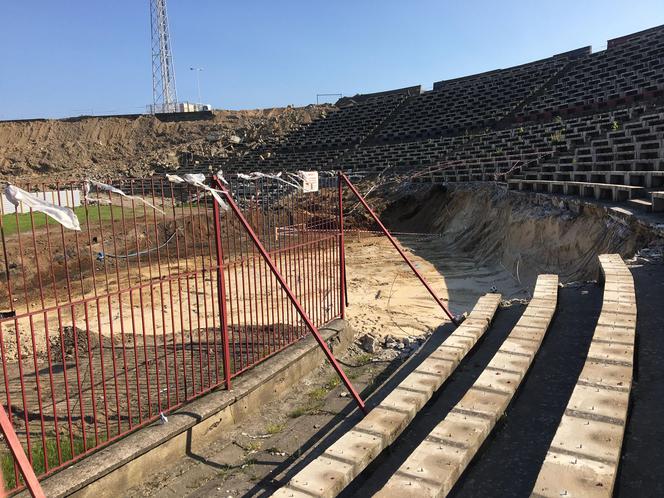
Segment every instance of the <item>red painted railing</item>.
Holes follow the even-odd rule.
[[[265,258],[238,216],[221,210],[203,189],[159,179],[114,182],[126,195],[95,189],[87,196],[80,181],[64,185],[19,185],[32,192],[49,192],[46,199],[57,205],[73,207],[81,223],[81,232],[68,230],[39,212],[9,213],[5,202],[0,215],[1,258],[0,269],[0,400],[37,476],[44,477],[213,389],[230,386],[233,378],[310,333],[310,325],[316,328],[342,314],[341,237],[337,178],[322,179],[319,192],[304,193],[275,178],[234,179],[229,187],[240,211],[269,257]],[[23,487],[23,479],[11,452],[0,452],[4,479],[10,492]]]
[[[344,245],[345,220],[355,230],[379,228],[449,317],[455,319],[347,177],[321,177],[319,191],[306,193],[293,187],[294,179],[261,177],[248,180],[237,176],[227,185],[214,185],[232,207],[224,212],[207,191],[188,184],[175,184],[161,178],[115,182],[122,193],[96,187],[88,195],[79,181],[63,185],[22,185],[26,190],[40,193],[55,205],[72,207],[79,217],[81,231],[68,230],[40,212],[8,212],[12,205],[4,203],[0,212],[1,263],[0,268],[0,399],[19,444],[24,448],[27,462],[20,463],[13,452],[0,450],[0,464],[9,493],[24,487],[24,463],[28,463],[40,479],[137,429],[161,419],[163,415],[216,388],[230,388],[233,378],[312,333],[362,411],[365,405],[319,334],[318,327],[344,314],[347,306]],[[344,183],[370,215],[366,219],[354,206],[344,212]]]

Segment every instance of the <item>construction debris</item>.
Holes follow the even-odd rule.
[[[0,179],[27,179],[36,175],[48,174],[49,181],[64,181],[84,177],[108,181],[122,176],[147,177],[162,171],[177,171],[183,153],[212,157],[239,157],[262,145],[275,143],[282,137],[321,116],[331,107],[327,105],[311,105],[298,108],[293,107],[240,111],[214,111],[210,119],[190,121],[165,122],[152,115],[117,117],[85,117],[62,120],[41,120],[0,123]]]

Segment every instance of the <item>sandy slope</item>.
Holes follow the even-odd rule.
[[[126,174],[139,177],[148,176],[156,169],[169,169],[177,165],[177,154],[182,151],[221,156],[237,155],[266,140],[278,138],[328,111],[330,106],[312,106],[239,111],[215,111],[213,119],[172,123],[163,122],[152,116],[141,116],[137,118],[107,117],[86,117],[78,119],[13,122],[0,122],[0,180],[19,177],[34,180],[39,175],[50,180],[69,180],[81,172],[89,176],[104,177]],[[229,138],[234,135],[243,140],[239,145],[232,143]]]

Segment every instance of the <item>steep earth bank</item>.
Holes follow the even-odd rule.
[[[559,275],[562,282],[596,279],[599,271],[597,254],[615,252],[630,258],[638,250],[649,245],[661,247],[662,241],[642,225],[612,214],[601,206],[583,205],[577,200],[556,198],[542,195],[531,196],[510,192],[496,186],[476,186],[434,187],[427,186],[412,188],[384,207],[383,216],[394,230],[441,233],[449,251],[472,257],[478,264],[499,263],[527,287],[531,286],[538,274],[551,272]]]

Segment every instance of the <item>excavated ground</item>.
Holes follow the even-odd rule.
[[[236,157],[261,144],[274,140],[323,115],[333,108],[328,105],[311,105],[300,108],[293,107],[239,111],[214,111],[213,119],[193,121],[164,122],[153,116],[127,117],[85,117],[62,120],[43,120],[0,122],[0,180],[49,181],[69,181],[73,178],[107,179],[121,176],[146,177],[156,171],[171,170],[177,168],[179,152],[190,152],[201,155],[224,157]]]
[[[658,248],[664,247],[664,241],[645,226],[634,220],[627,220],[611,214],[600,206],[582,204],[575,199],[558,200],[546,195],[533,196],[513,193],[500,187],[488,185],[423,186],[397,191],[397,200],[389,202],[378,200],[383,206],[383,216],[393,229],[434,233],[440,234],[446,245],[446,252],[456,257],[470,256],[477,265],[498,265],[516,278],[521,285],[531,289],[539,273],[556,273],[563,283],[596,279],[599,269],[597,255],[605,253],[618,253],[625,258],[631,257],[640,249],[647,246]],[[383,197],[396,194],[388,191]]]

